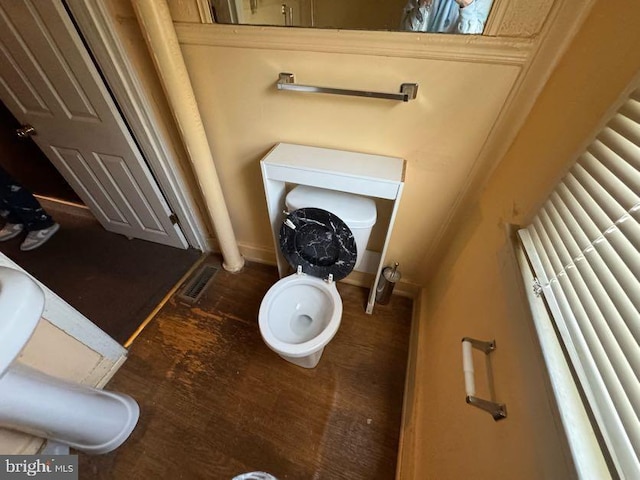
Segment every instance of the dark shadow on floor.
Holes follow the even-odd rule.
[[[328,344],[316,369],[305,369],[285,361],[267,347],[261,337],[257,319],[263,296],[278,278],[276,267],[247,262],[241,273],[230,273],[220,268],[196,304],[186,304],[175,294],[149,323],[130,350],[128,359],[106,388],[131,395],[140,405],[142,415],[132,435],[123,445],[106,455],[79,455],[79,472],[81,480],[142,479],[196,479],[229,480],[240,473],[263,470],[282,480],[390,480],[395,478],[413,301],[394,295],[389,305],[377,306],[372,316],[364,312],[368,289],[340,283],[338,289],[344,306],[340,328],[332,341]]]
[[[130,240],[123,236],[105,231],[87,211],[46,202],[42,204],[62,227],[45,245],[31,252],[22,252],[18,249],[24,236],[0,243],[0,251],[43,283],[120,343],[124,343],[176,283],[200,257],[201,252],[193,249],[183,250],[136,239]]]

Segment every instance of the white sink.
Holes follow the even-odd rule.
[[[106,453],[119,447],[129,436],[135,427],[139,417],[139,406],[130,396],[101,390],[61,380],[22,364],[16,359],[32,335],[41,317],[44,306],[44,294],[38,285],[25,273],[5,267],[0,267],[0,426],[28,433],[60,443],[88,453]]]
[[[32,335],[44,309],[44,293],[33,280],[23,273],[16,270],[0,266],[0,378],[17,357]]]

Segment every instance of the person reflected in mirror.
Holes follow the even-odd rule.
[[[421,32],[472,34],[482,34],[493,0],[409,0],[403,11],[401,26],[402,30]]]
[[[0,167],[0,216],[7,220],[4,226],[0,231],[0,242],[13,239],[26,230],[27,234],[20,246],[20,250],[25,251],[36,249],[45,243],[61,228],[42,207],[32,193],[17,182],[5,171]]]

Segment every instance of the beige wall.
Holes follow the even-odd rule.
[[[303,30],[265,29],[197,24],[193,2],[169,1],[174,18],[188,21],[177,30],[242,253],[250,260],[273,262],[275,257],[269,228],[258,160],[277,142],[298,143],[407,158],[407,181],[387,261],[399,261],[407,284],[423,285],[425,257],[464,187],[478,158],[521,77],[521,72],[535,52],[535,42],[484,42],[476,38],[445,36],[382,32],[363,34],[379,50],[346,48],[351,38],[343,32],[317,31],[310,35]],[[155,102],[166,129],[175,132],[159,86],[128,0],[107,0],[139,75]],[[294,71],[299,82],[359,89],[396,91],[402,82],[418,82],[421,89],[417,100],[406,104],[369,99],[313,95],[276,91],[274,84],[280,71]],[[538,24],[552,4],[547,0],[536,0],[538,14],[520,17],[522,25]],[[285,40],[272,48],[263,46],[262,41],[282,35]],[[325,37],[338,52],[321,51]],[[372,243],[380,245],[383,232],[377,231]],[[245,38],[254,39],[258,49],[242,43]],[[512,13],[511,3],[507,2],[506,16]]]
[[[563,459],[567,452],[556,417],[526,305],[520,298],[517,272],[513,267],[504,231],[504,224],[526,222],[596,129],[603,115],[640,68],[640,28],[640,3],[630,0],[600,0],[547,84],[519,135],[481,193],[463,210],[449,236],[450,247],[423,294],[417,366],[415,404],[407,423],[412,434],[407,439],[406,478],[446,480],[468,478],[567,479],[574,475]],[[497,400],[507,403],[509,418],[495,424],[489,415],[465,404],[459,339],[464,336],[497,340],[497,349],[492,357]],[[482,357],[475,357],[477,366]]]
[[[197,40],[182,47],[236,233],[244,254],[253,259],[272,260],[273,250],[258,160],[277,142],[288,142],[401,157],[407,160],[406,184],[388,257],[400,261],[405,279],[413,281],[418,273],[417,266],[424,257],[427,245],[439,229],[496,120],[519,73],[519,67],[495,63],[453,61],[271,49],[233,48],[200,44]],[[278,73],[283,71],[295,72],[298,82],[358,89],[394,91],[404,82],[418,82],[422,90],[416,101],[405,103],[367,99],[277,91],[274,86]]]
[[[491,135],[501,124],[518,123],[513,114],[528,76],[523,74],[539,56],[540,38],[534,40],[383,32],[357,32],[206,25],[183,23],[175,25],[241,250],[248,260],[273,262],[274,256],[258,160],[279,141],[402,157],[407,160],[406,183],[386,262],[399,261],[407,286],[423,285],[428,277],[431,249],[480,163],[479,157],[494,146],[505,142],[510,136]],[[404,81],[420,83],[418,99],[408,103],[277,91],[274,84],[280,71],[294,72],[299,83],[395,92]],[[535,28],[545,30],[540,19],[553,19],[559,10],[565,14],[572,2],[537,0],[535,13],[519,4],[525,14],[514,18],[513,2],[503,2],[500,18],[517,19],[527,35]],[[570,18],[578,18],[589,1],[584,0],[572,6]],[[481,163],[489,168],[499,159],[493,155]],[[557,28],[566,37],[571,37],[571,29]],[[493,31],[500,31],[505,26],[494,21]],[[547,66],[554,60],[546,51]],[[529,90],[527,99],[536,95],[535,89]]]
[[[273,262],[273,251],[258,160],[277,142],[291,142],[403,157],[407,160],[407,180],[388,258],[400,261],[406,279],[421,284],[424,278],[436,278],[421,299],[419,351],[414,398],[407,424],[405,478],[571,478],[564,445],[546,392],[545,377],[527,322],[527,311],[517,300],[518,278],[506,250],[500,222],[512,213],[513,203],[500,192],[514,184],[513,198],[532,201],[526,194],[540,191],[526,188],[541,179],[542,170],[527,174],[526,183],[517,182],[519,172],[492,186],[480,201],[465,208],[451,237],[451,249],[439,271],[425,273],[423,267],[429,247],[460,194],[520,78],[521,68],[535,52],[536,42],[515,44],[514,48],[527,50],[519,66],[497,58],[461,56],[467,48],[481,51],[476,39],[465,38],[446,55],[431,54],[442,46],[424,37],[404,36],[418,45],[417,54],[391,55],[383,48],[378,52],[333,52],[317,47],[319,35],[307,49],[304,44],[310,37],[294,30],[281,45],[270,47],[260,44],[272,31],[254,28],[255,45],[237,44],[233,35],[244,36],[240,27],[228,27],[220,40],[221,27],[181,24],[179,37],[238,239],[247,258]],[[508,404],[509,418],[497,424],[486,414],[464,404],[460,360],[460,338],[464,335],[498,339],[498,350],[493,357],[497,397]],[[359,89],[396,90],[401,82],[418,81],[421,91],[417,101],[404,104],[364,99],[277,92],[274,86],[279,71],[293,71],[300,82]],[[526,157],[526,165],[539,165],[539,160],[531,157],[528,146],[540,146],[535,138],[508,155],[507,164]],[[133,27],[128,27],[128,45],[142,55],[143,42]],[[373,36],[376,45],[397,44],[398,34],[380,33]],[[540,129],[557,113],[550,101],[539,118]],[[567,78],[554,102],[563,101],[565,93],[574,93]],[[143,69],[142,76],[152,80],[153,73]],[[128,12],[121,23],[132,22]],[[580,41],[589,47],[594,38]],[[535,131],[529,122],[526,131]]]

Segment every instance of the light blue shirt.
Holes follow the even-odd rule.
[[[433,0],[429,6],[419,6],[420,0],[409,0],[403,11],[401,27],[404,30],[426,32],[460,33],[467,34],[482,34],[493,0],[475,0],[466,7],[462,8],[453,0]]]

